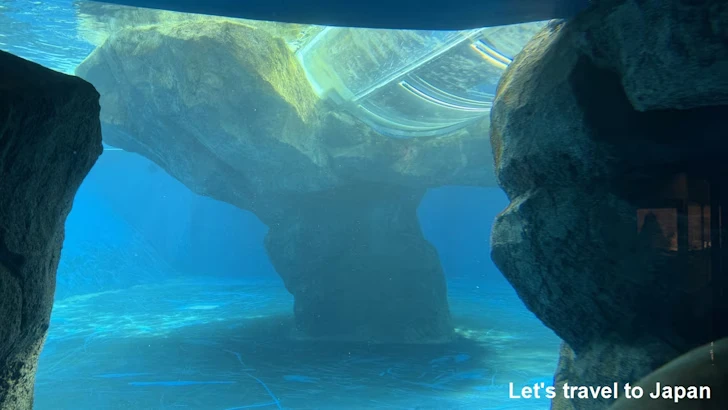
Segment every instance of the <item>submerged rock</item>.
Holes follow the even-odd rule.
[[[458,132],[450,138],[432,138],[413,140],[396,140],[382,136],[344,112],[334,111],[319,100],[311,88],[300,65],[283,41],[262,30],[241,23],[215,20],[193,21],[137,27],[116,32],[77,68],[77,74],[93,83],[101,92],[105,142],[149,157],[196,192],[217,198],[253,212],[269,225],[275,221],[289,196],[323,191],[348,185],[354,180],[418,187],[437,186],[447,182],[481,186],[494,182],[487,140],[482,133],[488,122]]]
[[[494,180],[486,120],[445,137],[399,140],[380,135],[354,117],[319,100],[308,82],[303,69],[283,40],[248,24],[215,18],[195,19],[126,28],[113,33],[76,71],[100,90],[105,142],[147,156],[194,191],[254,212],[271,229],[265,245],[272,261],[296,299],[296,318],[300,330],[311,337],[351,340],[428,342],[446,339],[451,331],[443,275],[436,253],[422,236],[415,210],[425,189],[446,184],[493,185]]]
[[[714,321],[720,312],[728,312],[728,301],[717,296],[726,279],[709,269],[711,255],[710,238],[700,238],[701,210],[720,199],[711,189],[727,190],[721,176],[728,175],[726,130],[728,119],[726,67],[728,63],[724,18],[728,5],[720,1],[697,2],[612,0],[600,2],[568,23],[554,22],[537,35],[511,64],[501,80],[491,116],[491,135],[498,181],[508,195],[511,205],[497,218],[492,235],[492,258],[530,309],[574,350],[561,363],[558,378],[574,384],[598,386],[635,381],[677,356],[727,333],[725,323]],[[602,409],[610,404],[607,400],[575,400],[555,408]],[[657,213],[663,228],[647,229]],[[678,212],[694,216],[679,218]]]
[[[55,287],[55,277],[64,235],[64,224],[77,189],[102,151],[98,94],[91,85],[81,79],[61,74],[0,51],[0,175],[0,409],[32,410],[34,381],[38,357],[48,329]]]
[[[448,341],[452,331],[444,277],[435,248],[422,235],[416,211],[425,189],[405,189],[401,187],[361,184],[303,197],[296,206],[291,206],[282,222],[271,226],[265,244],[274,266],[295,298],[294,309],[301,338],[326,338],[336,340],[411,343]]]
[[[187,24],[150,25],[122,31],[114,35],[77,68],[77,74],[93,83],[101,93],[102,116],[105,142],[147,156],[196,192],[228,201],[242,208],[262,212],[261,218],[280,212],[275,208],[276,196],[325,189],[336,184],[335,176],[326,170],[328,159],[311,134],[318,124],[317,99],[307,82],[303,71],[282,40],[273,38],[265,32],[237,23],[225,22],[213,23],[191,22]]]

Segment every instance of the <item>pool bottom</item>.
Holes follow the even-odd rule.
[[[510,289],[490,289],[468,284],[450,287],[450,300],[458,338],[446,345],[382,345],[294,341],[290,336],[292,298],[278,283],[202,283],[195,281],[180,281],[69,298],[56,302],[50,333],[41,358],[36,385],[35,410],[90,409],[176,409],[225,410],[255,408],[275,409],[549,409],[549,400],[509,400],[508,382],[523,385],[539,381],[550,382],[557,360],[559,339],[528,312]]]

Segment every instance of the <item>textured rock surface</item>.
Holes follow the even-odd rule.
[[[116,32],[78,68],[77,74],[93,83],[101,91],[105,142],[149,157],[196,192],[218,198],[254,212],[269,225],[278,218],[288,196],[322,191],[348,185],[353,180],[423,187],[454,183],[473,185],[494,183],[489,143],[481,134],[487,122],[448,138],[411,141],[395,140],[379,135],[346,113],[331,111],[319,101],[311,89],[300,66],[282,40],[270,36],[267,32],[240,23],[213,20],[205,22],[194,21],[139,27]]]
[[[400,187],[375,185],[352,186],[307,197],[286,213],[286,219],[270,228],[265,244],[274,265],[295,298],[295,311],[302,337],[327,337],[331,339],[389,342],[447,341],[451,331],[444,278],[435,248],[421,235],[416,209],[424,193],[423,189],[404,190]]]
[[[726,300],[715,300],[707,272],[693,267],[693,257],[664,251],[644,242],[638,232],[638,208],[665,207],[664,187],[679,186],[680,172],[708,177],[728,174],[724,158],[728,155],[725,134],[728,106],[705,106],[725,102],[728,85],[716,72],[726,65],[722,14],[726,13],[726,2],[713,2],[647,1],[603,1],[566,24],[552,23],[533,39],[502,77],[491,117],[491,135],[498,181],[510,198],[510,206],[497,218],[492,235],[492,258],[531,310],[569,344],[574,353],[573,362],[557,376],[583,386],[636,381],[669,360],[700,345],[727,331],[713,325],[714,312],[727,310]],[[603,409],[610,403],[587,400],[570,403],[577,409]],[[638,20],[653,31],[618,30]],[[656,41],[660,38],[679,38],[691,48],[674,48],[681,42]],[[673,65],[680,60],[686,62],[685,73]],[[653,55],[649,63],[631,60]],[[713,53],[712,63],[697,58]]]
[[[626,400],[622,397],[609,410],[723,410],[728,408],[728,339],[723,339],[697,348],[677,358],[645,377],[634,385],[644,389],[644,396],[640,399]],[[649,397],[650,393],[655,392],[657,382],[662,386],[710,386],[710,400],[694,400],[684,399],[676,403],[672,400],[661,398],[656,400]]]
[[[266,243],[269,255],[296,299],[296,313],[299,329],[312,335],[337,339],[384,340],[397,333],[400,341],[434,341],[449,337],[449,317],[441,268],[433,248],[425,241],[416,220],[416,207],[425,188],[446,184],[491,185],[495,183],[487,131],[488,119],[445,138],[395,140],[378,134],[346,112],[338,111],[318,100],[297,60],[283,40],[248,24],[212,18],[207,20],[173,21],[155,25],[135,26],[115,32],[76,71],[100,90],[105,142],[149,157],[198,194],[207,195],[253,212],[272,229]],[[341,309],[339,316],[315,322],[327,305],[330,310]],[[372,301],[386,297],[392,299],[371,311]],[[341,247],[354,241],[360,245],[343,252]],[[406,280],[419,283],[413,289],[402,285]],[[350,326],[344,325],[344,314],[352,314]]]
[[[32,409],[34,376],[38,357],[48,329],[55,287],[55,276],[64,235],[64,223],[77,188],[102,151],[99,117],[99,95],[90,84],[78,78],[66,76],[0,51],[0,409]]]
[[[614,1],[609,0],[602,3],[600,9],[591,14],[593,19],[583,30],[580,45],[583,51],[599,67],[619,72],[623,89],[633,107],[640,111],[660,109],[680,109],[728,104],[728,46],[728,8],[723,0],[687,1],[644,0]],[[602,19],[597,21],[597,13]]]
[[[561,393],[564,385],[568,384],[572,385],[576,384],[571,379],[571,370],[574,365],[574,352],[567,344],[562,342],[559,354],[559,360],[554,377],[553,384],[556,390],[557,394],[552,401],[551,406],[551,410],[573,410],[574,407],[571,401],[565,398]]]

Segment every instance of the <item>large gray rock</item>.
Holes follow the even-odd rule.
[[[48,329],[55,287],[55,277],[64,235],[64,224],[71,207],[76,190],[102,151],[99,115],[99,95],[90,84],[80,79],[55,72],[0,51],[0,409],[17,410],[32,409],[34,380],[38,357]]]
[[[269,225],[278,218],[289,197],[346,186],[353,181],[365,181],[422,188],[450,183],[473,185],[495,184],[489,144],[482,132],[487,129],[487,121],[449,137],[412,140],[396,140],[382,136],[344,112],[334,111],[317,99],[302,68],[282,39],[273,37],[265,31],[242,23],[211,18],[134,27],[116,32],[75,71],[100,89],[105,142],[149,157],[196,192],[218,198],[253,212]]]
[[[509,67],[501,81],[491,116],[491,136],[498,180],[512,203],[497,219],[492,234],[492,258],[530,309],[574,350],[559,372],[559,379],[582,385],[605,385],[635,381],[679,355],[726,333],[724,326],[714,326],[715,314],[728,311],[727,301],[713,295],[723,279],[708,270],[710,250],[693,250],[694,236],[677,237],[680,251],[674,251],[670,239],[648,238],[648,231],[659,233],[673,222],[663,219],[648,230],[650,209],[675,207],[687,200],[702,201],[700,191],[709,183],[719,187],[722,175],[728,175],[728,140],[724,137],[728,124],[728,96],[725,16],[728,6],[724,1],[692,2],[611,0],[600,2],[568,23],[553,22],[533,39]],[[567,403],[577,409],[604,409],[608,401],[584,400]],[[679,224],[696,224],[696,218],[681,218]]]
[[[432,342],[448,338],[450,328],[443,276],[437,255],[423,237],[416,219],[416,209],[425,188],[447,184],[490,185],[495,183],[487,131],[488,119],[443,138],[396,140],[377,133],[357,119],[320,101],[311,87],[301,66],[284,41],[260,28],[237,21],[198,18],[146,25],[135,25],[111,33],[104,43],[78,67],[77,73],[100,90],[105,142],[151,158],[192,190],[254,212],[271,230],[267,240],[268,254],[296,299],[296,318],[301,332],[321,338],[382,341]],[[326,305],[332,310],[341,309],[338,317],[313,321],[324,314]],[[415,287],[403,286],[406,281],[419,284]],[[370,307],[384,299],[377,310]]]

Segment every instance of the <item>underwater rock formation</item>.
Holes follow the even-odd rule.
[[[194,191],[254,212],[271,230],[266,242],[271,260],[295,298],[298,328],[309,336],[342,340],[392,341],[392,335],[399,335],[399,341],[430,342],[447,338],[451,332],[443,276],[436,253],[423,237],[416,216],[417,204],[426,188],[447,184],[491,185],[495,183],[487,131],[488,119],[444,138],[397,140],[380,135],[354,117],[317,99],[302,68],[283,40],[263,30],[238,22],[209,18],[132,27],[115,32],[78,67],[77,74],[94,84],[100,91],[105,142],[150,158]],[[341,317],[322,317],[324,305],[329,311],[339,309]],[[348,325],[342,322],[344,314],[353,314]],[[404,286],[405,279],[416,285]]]
[[[668,361],[696,347],[726,335],[725,323],[715,323],[718,312],[728,312],[728,300],[714,296],[724,277],[710,272],[711,242],[718,232],[695,238],[689,228],[711,212],[702,210],[720,198],[700,199],[722,183],[721,176],[728,175],[726,130],[728,119],[728,102],[726,2],[714,1],[697,2],[612,0],[599,3],[569,22],[554,22],[532,39],[507,70],[500,83],[491,116],[491,138],[498,182],[508,194],[511,203],[497,219],[492,234],[492,258],[530,310],[569,344],[556,377],[574,384],[597,386],[636,381]],[[660,223],[677,224],[675,244],[668,238],[646,238],[648,222],[659,219],[652,212],[670,212]],[[554,408],[605,409],[609,401],[575,400],[565,403],[555,400]],[[697,219],[676,215],[688,212],[688,202],[698,208]],[[651,229],[655,236],[663,229]]]
[[[81,79],[61,74],[0,51],[0,172],[0,409],[32,409],[35,372],[38,358],[49,324],[55,289],[55,277],[64,235],[64,224],[77,189],[102,151],[99,115],[99,95],[91,85]]]
[[[425,189],[404,190],[400,187],[365,184],[348,186],[318,194],[306,195],[295,207],[291,207],[284,220],[270,228],[265,244],[274,266],[295,298],[294,308],[301,337],[366,341],[374,339],[380,342],[435,342],[448,340],[451,328],[444,277],[435,248],[422,236],[416,210]]]

